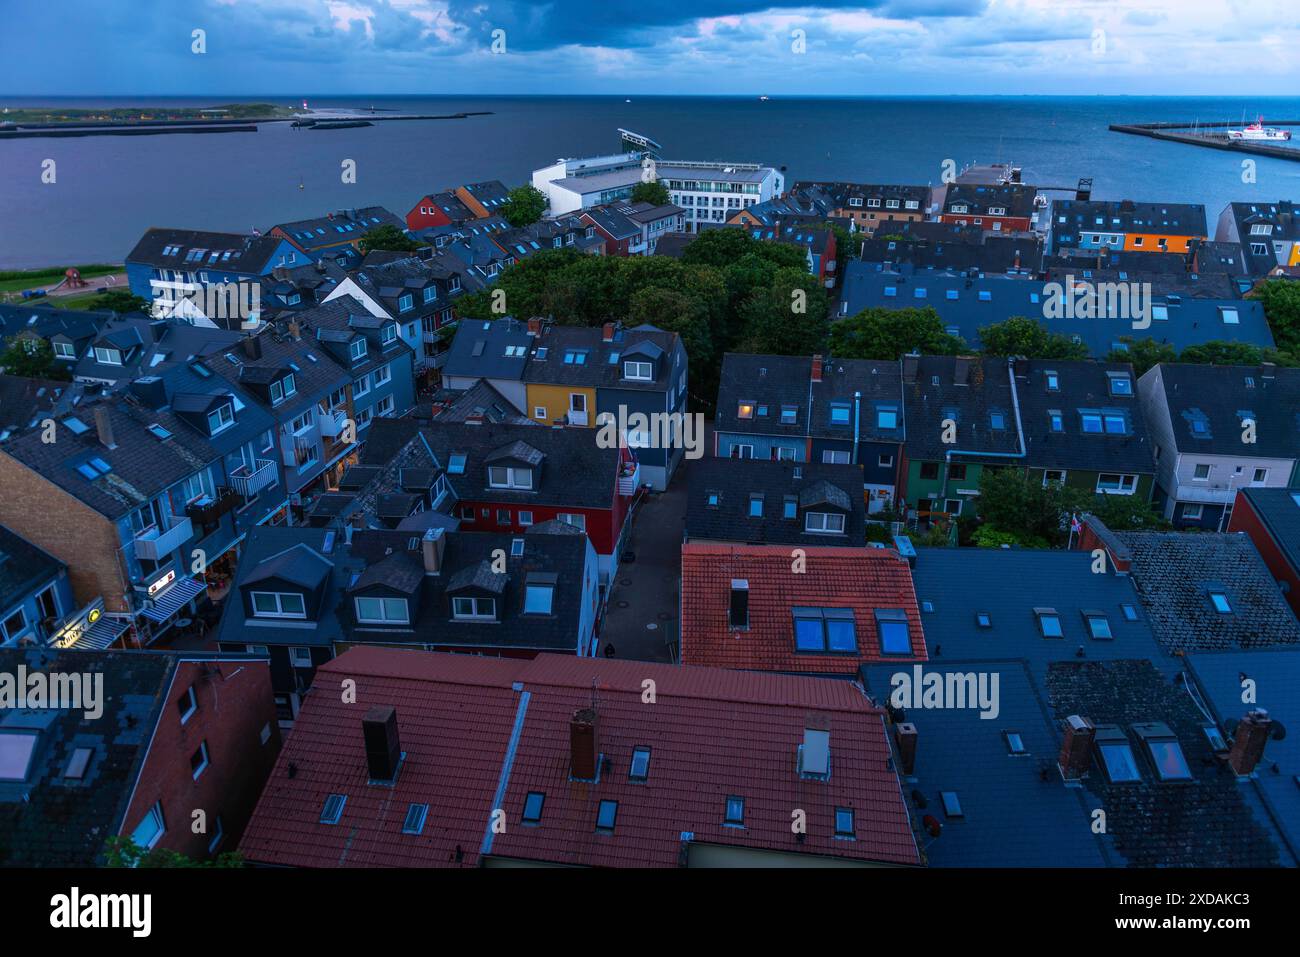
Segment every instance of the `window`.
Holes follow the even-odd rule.
[[[304,596],[297,593],[282,593],[252,592],[251,597],[254,615],[258,617],[291,618],[302,619],[306,618]]]
[[[414,300],[412,294],[407,293],[399,297],[398,302],[399,311],[409,311],[413,306]]]
[[[880,454],[878,457],[878,467],[885,468],[893,467],[894,461],[893,456],[888,454]]]
[[[407,600],[403,598],[384,598],[356,597],[354,603],[357,621],[361,623],[386,624],[409,624]]]
[[[197,700],[195,690],[193,685],[187,688],[185,693],[177,702],[181,723],[183,724],[197,711]]]
[[[554,586],[550,584],[527,584],[524,608],[524,614],[550,615],[552,610]]]
[[[809,512],[805,517],[805,531],[812,533],[831,534],[843,534],[845,526],[845,516],[834,513]]]
[[[830,408],[830,425],[848,425],[850,421],[850,415],[851,409],[848,403],[831,403]]]
[[[731,826],[744,827],[744,801],[743,797],[737,796],[727,796],[725,803],[725,809],[724,824]]]
[[[532,489],[532,470],[528,468],[520,468],[497,466],[491,466],[488,470],[490,486],[496,488]]]
[[[11,615],[0,624],[0,631],[6,640],[13,640],[26,629],[27,625],[26,611],[20,607]]]
[[[1240,324],[1238,309],[1234,307],[1220,306],[1219,311],[1221,319],[1225,324]]]
[[[611,833],[615,830],[618,804],[614,800],[602,800],[599,805],[596,824],[596,829],[602,832]]]
[[[496,620],[495,600],[487,598],[463,597],[454,597],[452,603],[453,617],[459,619]]]
[[[270,394],[273,405],[278,404],[286,398],[296,393],[296,387],[293,374],[289,374],[278,380],[271,383],[270,388]]]
[[[30,762],[37,740],[37,735],[24,733],[0,732],[0,780],[24,781],[27,776]]]
[[[847,450],[823,450],[822,460],[824,464],[849,464],[850,454]]]
[[[1090,635],[1095,640],[1109,640],[1114,638],[1107,618],[1103,612],[1085,611],[1083,615]]]
[[[1111,783],[1129,783],[1142,780],[1129,740],[1121,730],[1114,726],[1104,726],[1097,729],[1096,748],[1103,770]]]
[[[292,667],[301,668],[311,668],[313,665],[311,652],[311,648],[294,646],[289,649],[290,662]]]
[[[1121,413],[1107,413],[1103,416],[1105,432],[1108,434],[1116,434],[1120,435],[1127,434],[1127,426],[1125,416]]]
[[[209,765],[209,755],[206,741],[202,741],[196,751],[192,754],[191,758],[192,778],[197,780],[203,772]]]
[[[136,845],[145,850],[152,849],[158,842],[165,832],[165,828],[161,802],[157,802],[149,809],[140,823],[131,834],[131,839]]]
[[[856,834],[855,827],[855,818],[854,809],[837,807],[835,811],[835,836],[839,838],[854,839]]]
[[[634,749],[629,770],[629,779],[636,781],[645,781],[648,777],[648,770],[651,754],[651,748],[642,746]]]
[[[1007,730],[1002,733],[1008,749],[1008,753],[1016,756],[1027,754],[1028,752],[1020,732],[1013,730]]]
[[[1211,464],[1201,463],[1194,466],[1194,479],[1198,481],[1207,481],[1211,473]]]
[[[1041,608],[1035,610],[1040,632],[1044,638],[1064,638],[1060,618],[1055,609]]]
[[[649,362],[636,362],[630,361],[624,363],[624,370],[625,378],[632,380],[645,381],[653,381],[653,363]]]
[[[349,348],[350,356],[353,361],[357,361],[365,358],[367,351],[367,344],[365,338],[358,338],[351,343]]]
[[[752,494],[749,499],[748,517],[763,517],[763,495]]]
[[[741,419],[749,419],[753,418],[754,412],[754,404],[751,402],[739,402],[737,416]]]
[[[373,371],[373,386],[378,387],[388,383],[391,379],[391,367],[387,364]]]
[[[223,404],[207,416],[210,434],[214,435],[235,423],[232,404]]]
[[[1261,484],[1266,482],[1268,474],[1268,468],[1255,468],[1253,474],[1252,482]]]
[[[1098,434],[1103,433],[1103,423],[1101,414],[1096,412],[1081,412],[1082,431],[1086,434]]]
[[[1199,503],[1186,503],[1182,505],[1181,519],[1187,521],[1200,521],[1203,516],[1203,505]]]
[[[1115,494],[1133,494],[1137,486],[1137,476],[1112,473],[1099,473],[1096,489],[1097,493],[1104,492]]]
[[[557,513],[556,520],[567,523],[585,531],[585,515],[580,514],[562,513]]]
[[[1043,485],[1044,488],[1054,485],[1064,486],[1067,472],[1061,470],[1052,470],[1048,469],[1044,470]]]
[[[448,473],[453,474],[463,474],[465,470],[465,466],[467,457],[465,453],[458,453],[452,452],[449,457]]]
[[[1110,394],[1114,396],[1128,396],[1132,395],[1132,380],[1126,375],[1121,375],[1111,374],[1109,378],[1110,380]]]
[[[429,806],[425,804],[414,804],[409,804],[402,829],[402,833],[418,835],[422,832],[427,816]]]
[[[781,405],[781,423],[789,425],[797,423],[797,407],[793,405]]]
[[[939,467],[937,462],[922,462],[920,466],[920,478],[923,480],[937,480],[939,471]]]
[[[566,364],[585,365],[587,355],[586,351],[574,350],[569,350],[565,353],[563,362]]]
[[[951,819],[959,819],[964,818],[964,812],[961,807],[960,801],[957,793],[952,791],[945,791],[940,794],[941,802],[946,818]]]
[[[976,613],[976,619],[977,627],[984,629],[991,628],[992,624],[991,619],[991,614],[986,611],[981,611]]]
[[[1225,591],[1213,589],[1209,591],[1209,596],[1211,603],[1215,610],[1221,614],[1228,614],[1232,613],[1232,606]]]
[[[797,499],[793,496],[785,496],[783,502],[783,510],[782,514],[784,519],[793,519],[797,517]]]
[[[900,609],[877,609],[875,615],[882,653],[895,655],[911,653],[911,646],[908,624],[905,612]]]
[[[94,353],[97,363],[108,365],[122,365],[121,352],[118,350],[99,347],[94,347]]]
[[[1126,621],[1138,621],[1138,613],[1135,605],[1128,603],[1124,603],[1119,606]]]
[[[1000,411],[994,411],[990,413],[990,425],[993,430],[998,431],[1006,430],[1006,421],[1005,414]]]
[[[879,429],[884,430],[892,430],[897,428],[898,424],[898,412],[896,408],[892,407],[882,407],[877,410],[877,424]]]
[[[341,794],[329,794],[325,800],[320,818],[320,823],[332,825],[338,824],[348,796]]]
[[[851,609],[833,608],[803,608],[793,608],[795,645],[797,651],[821,653],[832,652],[856,652],[857,648],[854,617]]]
[[[536,824],[540,822],[546,795],[542,792],[529,792],[526,796],[522,817],[522,822],[526,824]]]

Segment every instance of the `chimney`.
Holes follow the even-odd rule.
[[[918,735],[918,731],[914,723],[906,722],[895,726],[895,742],[898,749],[899,759],[899,770],[906,777],[912,776],[914,772]]]
[[[1016,270],[1020,270],[1022,261],[1020,251],[1017,249],[1014,256],[1013,267]]]
[[[903,381],[908,384],[916,383],[919,367],[919,356],[913,355],[904,355],[902,366]]]
[[[297,319],[291,319],[288,323],[288,333],[293,340],[298,341],[301,339],[301,333],[299,323]]]
[[[102,402],[94,406],[94,418],[100,443],[107,449],[113,449],[117,447],[112,426],[110,409],[106,403]]]
[[[1260,371],[1261,379],[1270,380],[1275,379],[1276,373],[1276,364],[1272,362],[1262,362]]]
[[[586,708],[574,712],[570,724],[571,764],[571,777],[576,780],[594,781],[597,776],[597,715],[594,708]]]
[[[391,782],[395,780],[401,760],[400,742],[395,708],[391,706],[374,706],[368,710],[362,720],[364,741],[369,779],[375,782]]]
[[[610,322],[603,323],[602,332],[602,341],[607,343],[613,341],[614,335],[614,323]]]
[[[954,384],[959,385],[968,385],[969,383],[972,360],[970,357],[959,356],[955,358],[954,365]]]
[[[444,528],[430,528],[424,534],[422,540],[422,550],[423,564],[425,575],[439,575],[443,564],[446,540]]]
[[[1272,723],[1267,711],[1263,709],[1254,709],[1246,714],[1236,727],[1228,758],[1228,764],[1238,776],[1249,776],[1262,758],[1266,743],[1270,735]]]
[[[731,582],[729,609],[729,624],[732,629],[747,629],[749,623],[748,618],[749,588],[747,580],[734,578]]]
[[[821,382],[823,370],[823,357],[820,355],[815,355],[812,357],[811,378],[811,382]]]
[[[242,340],[243,350],[247,357],[253,360],[259,360],[262,356],[262,344],[259,336],[255,335],[251,335],[246,337]]]
[[[1028,359],[1022,356],[1014,358],[1014,374],[1016,378],[1027,378],[1029,370]]]
[[[530,336],[536,337],[540,335],[542,318],[536,316],[529,319],[527,325],[527,334]]]
[[[1093,723],[1087,718],[1077,715],[1071,715],[1065,721],[1065,735],[1058,760],[1058,764],[1063,778],[1068,782],[1077,781],[1087,773],[1091,762],[1091,751],[1096,732]]]

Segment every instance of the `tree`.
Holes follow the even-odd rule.
[[[1158,364],[1176,362],[1178,358],[1177,353],[1173,346],[1150,338],[1121,337],[1120,342],[1128,348],[1112,350],[1107,356],[1107,362],[1126,362],[1132,364],[1136,375],[1141,376]]]
[[[1056,483],[1046,484],[1019,468],[984,469],[980,483],[979,513],[985,524],[999,531],[1011,534],[1024,543],[1035,538],[1050,543],[1061,539],[1063,518],[1067,509],[1066,490]]]
[[[1261,302],[1275,342],[1280,349],[1291,352],[1300,352],[1300,282],[1287,279],[1274,279],[1265,283],[1258,289],[1256,296]]]
[[[893,360],[906,353],[919,352],[929,355],[946,355],[957,354],[965,349],[964,340],[949,334],[937,312],[932,307],[895,309],[873,307],[832,323],[829,337],[831,354],[841,358]]]
[[[1064,334],[1049,331],[1041,322],[1027,317],[1013,316],[1002,322],[982,327],[978,331],[983,354],[994,356],[1021,356],[1033,359],[1049,359],[1060,360],[1087,359],[1089,355],[1086,345],[1074,342]]]
[[[143,298],[133,294],[127,289],[114,289],[98,295],[87,302],[87,308],[94,310],[108,310],[122,315],[132,313],[140,313],[149,314],[152,308],[150,303]]]
[[[130,838],[114,836],[105,841],[105,859],[107,867],[184,868],[241,868],[245,866],[244,859],[238,851],[225,852],[210,860],[199,861],[172,850],[161,848],[147,849],[141,847]]]
[[[515,228],[521,228],[537,222],[541,219],[547,207],[547,199],[544,193],[536,187],[526,184],[510,190],[506,200],[501,208],[503,217]]]
[[[687,264],[707,265],[722,269],[726,268],[751,252],[761,254],[758,248],[761,244],[743,229],[733,228],[716,228],[703,231],[683,249],[681,260]]]
[[[1172,527],[1148,502],[1132,495],[1109,494],[1103,493],[1092,494],[1084,493],[1072,511],[1088,512],[1096,516],[1109,528],[1116,531],[1135,530],[1163,530]]]
[[[1210,341],[1186,347],[1180,355],[1180,361],[1186,363],[1225,365],[1257,365],[1264,359],[1264,351],[1257,347],[1248,343],[1221,341]]]
[[[771,286],[753,291],[739,307],[738,316],[743,351],[751,353],[802,356],[820,352],[825,348],[828,321],[828,308],[825,291],[816,278],[803,269],[786,268],[779,270]]]
[[[671,201],[670,193],[667,187],[658,180],[649,182],[638,182],[633,188],[631,195],[631,201],[635,203],[644,202],[649,203],[654,206],[661,206],[668,205]]]
[[[0,370],[9,375],[28,378],[66,381],[72,379],[69,371],[56,361],[52,348],[46,340],[28,337],[22,338],[15,336],[8,340],[5,350],[0,355]]]
[[[368,231],[359,239],[360,252],[364,255],[374,251],[413,252],[421,246],[394,224],[384,224]]]

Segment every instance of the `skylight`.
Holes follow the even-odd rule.
[[[599,805],[596,826],[597,831],[613,832],[616,825],[618,802],[611,800],[602,800]]]
[[[990,613],[983,611],[976,613],[976,622],[978,627],[986,629],[991,627],[991,617]]]
[[[1228,614],[1232,613],[1232,606],[1225,592],[1218,590],[1211,590],[1209,593],[1210,600],[1215,610],[1222,614]]]
[[[911,648],[908,624],[905,612],[899,609],[877,609],[875,613],[882,652],[886,654],[910,654]]]
[[[857,648],[853,611],[845,608],[811,608],[797,607],[793,609],[795,645],[797,652],[855,652]]]
[[[1096,748],[1102,765],[1108,779],[1113,783],[1128,783],[1142,780],[1129,740],[1118,727],[1097,728]]]
[[[855,819],[854,810],[850,808],[837,807],[835,813],[835,825],[836,837],[843,838],[855,838]]]
[[[320,818],[320,823],[334,825],[338,823],[345,805],[347,797],[341,794],[330,794],[325,801]]]
[[[1060,618],[1055,609],[1035,609],[1040,631],[1044,638],[1063,638],[1063,632]]]
[[[4,732],[0,734],[0,780],[25,780],[31,758],[37,739],[35,734]]]
[[[535,824],[539,822],[543,811],[545,796],[544,792],[529,792],[526,797],[522,817],[523,824]]]
[[[648,777],[648,769],[652,750],[648,747],[636,747],[633,752],[629,772],[629,779],[637,781],[645,781]]]
[[[1013,730],[1005,730],[1003,734],[1009,753],[1013,755],[1023,755],[1028,753],[1020,732]]]
[[[417,835],[421,833],[427,816],[429,806],[425,804],[413,804],[409,805],[407,814],[402,829],[403,833]]]
[[[731,826],[743,826],[744,822],[744,798],[739,796],[727,796],[725,804],[725,814],[724,823]]]
[[[1108,640],[1113,638],[1108,619],[1102,612],[1084,612],[1085,619],[1091,638],[1101,640]]]
[[[964,818],[964,812],[961,806],[957,792],[953,791],[943,791],[940,795],[942,805],[944,810],[945,816],[950,819],[959,819]]]

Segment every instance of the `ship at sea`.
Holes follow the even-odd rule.
[[[1272,127],[1265,127],[1261,116],[1257,121],[1241,129],[1229,129],[1227,135],[1230,140],[1247,141],[1289,141],[1292,135],[1290,131]]]

